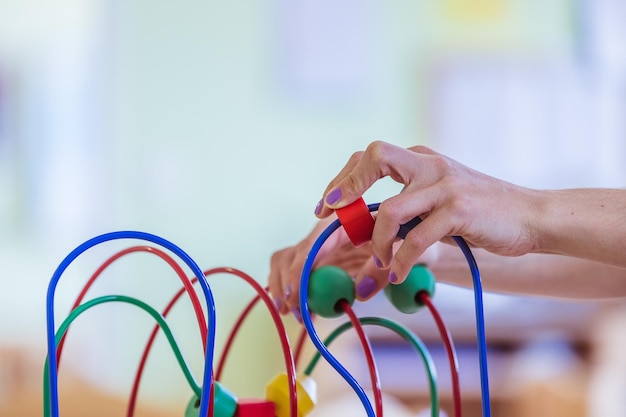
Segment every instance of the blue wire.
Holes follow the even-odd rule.
[[[304,264],[301,276],[299,296],[303,323],[314,345],[322,355],[352,387],[361,400],[369,416],[376,417],[373,408],[363,389],[354,378],[327,349],[317,334],[313,326],[308,306],[308,285],[313,263],[321,247],[331,234],[341,226],[340,220],[334,220],[320,235],[311,248]],[[465,256],[473,279],[477,338],[481,387],[483,417],[491,417],[490,396],[488,378],[487,351],[486,337],[484,319],[483,293],[479,269],[470,248],[462,237],[453,235],[453,238]],[[416,217],[399,228],[399,237],[404,238],[410,229],[420,223],[421,219]],[[380,202],[367,205],[370,212],[379,210]]]
[[[53,275],[48,287],[46,312],[47,316],[47,329],[48,361],[50,396],[50,408],[52,417],[59,417],[57,361],[56,354],[54,311],[54,298],[56,287],[61,276],[66,269],[77,257],[90,248],[104,242],[119,239],[135,239],[148,241],[166,248],[181,258],[196,276],[203,290],[207,305],[208,326],[202,394],[199,415],[203,416],[207,415],[208,411],[210,389],[213,382],[212,372],[214,351],[216,322],[215,315],[215,305],[213,296],[203,272],[193,259],[179,247],[167,240],[152,234],[136,231],[118,231],[100,235],[93,238],[76,247],[59,265]]]
[[[490,398],[490,393],[488,380],[487,349],[484,319],[484,314],[483,293],[479,269],[475,259],[469,247],[463,238],[459,236],[452,236],[456,243],[466,258],[473,279],[477,338],[480,376],[481,382],[482,408],[484,417],[491,417]],[[408,222],[400,226],[398,236],[404,239],[409,231],[421,222],[421,218],[418,216]],[[370,211],[377,211],[381,203],[367,205]]]
[[[480,274],[476,261],[469,247],[463,238],[459,236],[453,236],[453,238],[465,256],[469,266],[473,280],[477,336],[480,372],[483,417],[491,417],[490,394],[488,379],[487,350],[484,316],[483,293]]]
[[[335,220],[324,230],[313,244],[305,261],[301,275],[299,299],[303,323],[311,340],[314,345],[325,359],[344,379],[353,389],[360,399],[367,412],[369,417],[376,417],[371,403],[365,392],[356,380],[347,370],[330,352],[319,337],[313,325],[308,304],[308,286],[314,260],[323,244],[334,231],[338,229],[341,224],[339,220]]]

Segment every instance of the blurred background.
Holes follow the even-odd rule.
[[[50,277],[63,258],[80,243],[100,233],[130,229],[155,233],[181,246],[203,269],[228,265],[243,270],[265,286],[272,252],[295,243],[315,225],[313,210],[325,186],[352,154],[378,138],[404,147],[423,143],[489,174],[534,187],[623,186],[626,181],[626,47],[626,3],[619,0],[445,0],[366,2],[349,0],[228,2],[185,0],[176,2],[75,0],[0,0],[0,373],[0,415],[41,415],[41,378],[46,351],[45,332],[46,293]],[[492,295],[486,298],[487,330],[494,348],[494,403],[510,415],[537,415],[538,397],[557,408],[539,407],[550,415],[591,415],[589,404],[599,401],[592,393],[600,361],[594,352],[611,352],[614,341],[603,318],[619,309],[609,303],[561,301]],[[138,360],[153,322],[128,306],[109,305],[94,309],[72,327],[60,376],[65,405],[79,398],[108,398],[102,404],[124,404]],[[223,381],[242,397],[262,395],[267,380],[282,369],[277,339],[267,312],[256,308],[241,335]],[[94,286],[89,295],[120,293],[135,295],[160,310],[181,285],[172,272],[157,258],[139,253],[116,263]],[[163,337],[150,357],[140,397],[139,410],[171,410],[179,416],[191,394]],[[467,401],[477,403],[471,291],[443,287],[435,300],[461,344],[468,346]],[[56,322],[63,320],[87,278],[110,255],[134,242],[113,242],[88,252],[71,265],[56,289]],[[234,277],[216,277],[212,285],[217,305],[217,352],[221,351],[227,332],[255,292]],[[182,302],[172,313],[172,327],[195,374],[201,377],[202,351],[191,307]],[[383,374],[390,388],[411,411],[418,402],[398,369]],[[365,195],[371,203],[399,191],[397,185],[383,181]],[[384,356],[392,341],[379,338],[381,363],[392,370],[394,350]],[[394,315],[382,301],[361,308],[369,314]],[[284,318],[291,334],[299,330],[291,317]],[[524,369],[524,385],[515,370]]]

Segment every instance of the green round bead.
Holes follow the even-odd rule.
[[[338,317],[344,313],[338,306],[338,303],[342,300],[346,300],[351,306],[355,299],[355,290],[354,283],[350,276],[341,268],[334,266],[323,266],[311,272],[308,288],[309,292],[308,296],[309,308],[311,312],[325,318],[331,318]]]
[[[237,406],[237,399],[234,394],[229,391],[218,382],[214,382],[214,417],[233,417],[235,414]],[[189,402],[185,411],[185,417],[199,417],[200,405],[200,398],[196,395],[194,395]]]
[[[384,292],[389,301],[400,311],[404,313],[411,314],[416,312],[424,305],[416,299],[419,292],[424,291],[432,298],[435,291],[435,278],[431,271],[424,265],[418,264],[413,267],[404,282],[396,285],[390,284],[385,287]]]

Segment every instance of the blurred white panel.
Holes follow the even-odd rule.
[[[458,59],[440,64],[433,80],[433,122],[434,145],[439,151],[452,156],[468,165],[501,178],[540,188],[613,185],[623,179],[624,154],[614,152],[617,140],[605,141],[599,140],[599,121],[595,112],[601,92],[588,84],[588,79],[569,62],[531,60],[501,57]],[[612,129],[619,128],[618,120],[609,122]],[[606,110],[603,117],[607,117],[612,113]],[[620,108],[614,103],[610,108]]]
[[[283,70],[286,81],[297,93],[314,96],[330,96],[334,98],[347,94],[359,93],[371,83],[373,63],[375,57],[372,48],[374,35],[372,8],[369,3],[353,0],[338,2],[330,0],[316,1],[312,2],[299,0],[294,2],[282,2],[281,23],[283,33],[281,39],[285,46],[282,51],[283,56],[279,58],[284,64]]]

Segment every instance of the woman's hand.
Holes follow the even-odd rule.
[[[338,266],[347,272],[355,281],[355,293],[357,300],[362,301],[368,300],[388,284],[388,272],[379,268],[375,263],[375,259],[372,255],[372,247],[370,242],[355,248],[341,226],[324,242],[317,255],[313,265],[313,269],[326,265]],[[299,300],[300,277],[305,260],[314,242],[324,230],[336,217],[330,216],[320,221],[307,237],[295,245],[275,252],[271,257],[269,281],[269,289],[279,310],[283,315],[291,311],[296,318],[300,319]],[[436,257],[437,252],[434,247],[419,259],[421,263],[432,263]],[[399,243],[393,246],[398,247]]]
[[[338,228],[324,243],[316,257],[313,267],[314,269],[324,265],[335,265],[345,270],[355,281],[355,287],[357,298],[363,300],[370,298],[387,282],[387,273],[377,268],[374,264],[372,256],[371,247],[369,243],[356,248],[352,244],[342,228]],[[300,317],[299,308],[299,291],[301,274],[305,260],[313,244],[320,234],[336,217],[333,216],[319,222],[309,235],[297,244],[275,252],[271,257],[269,281],[269,288],[276,304],[282,314],[286,314],[290,311],[298,318]]]
[[[355,201],[378,180],[388,176],[405,186],[400,193],[385,200],[379,205],[371,241],[357,248],[352,245],[342,228],[332,234],[322,247],[313,266],[336,265],[346,270],[355,280],[356,295],[359,300],[369,299],[389,282],[402,283],[414,264],[431,262],[438,257],[437,252],[426,256],[426,251],[440,241],[447,242],[453,236],[460,236],[471,246],[499,255],[516,256],[532,253],[560,254],[606,264],[610,272],[607,276],[623,276],[626,260],[623,249],[626,245],[626,190],[593,188],[558,190],[535,190],[511,184],[471,169],[426,147],[418,146],[406,149],[382,142],[373,142],[365,151],[355,153],[337,176],[329,184],[314,212],[322,220],[302,242],[277,252],[272,257],[269,284],[276,303],[283,314],[291,310],[299,318],[298,300],[299,280],[303,264],[314,241],[334,217],[334,211]],[[399,227],[418,216],[423,220],[401,240],[397,238]],[[437,268],[446,270],[446,255],[433,264]]]
[[[328,186],[315,212],[321,219],[329,216],[334,210],[345,206],[354,201],[379,179],[388,176],[405,186],[400,193],[382,202],[379,208],[371,242],[375,263],[382,269],[389,269],[388,280],[399,284],[427,249],[437,242],[456,235],[464,237],[469,244],[502,255],[520,255],[539,249],[538,237],[530,225],[540,215],[539,200],[536,192],[483,174],[422,146],[406,149],[382,142],[374,142],[363,152],[355,153],[338,175]],[[409,232],[394,255],[394,247],[399,226],[420,215],[422,222]]]

